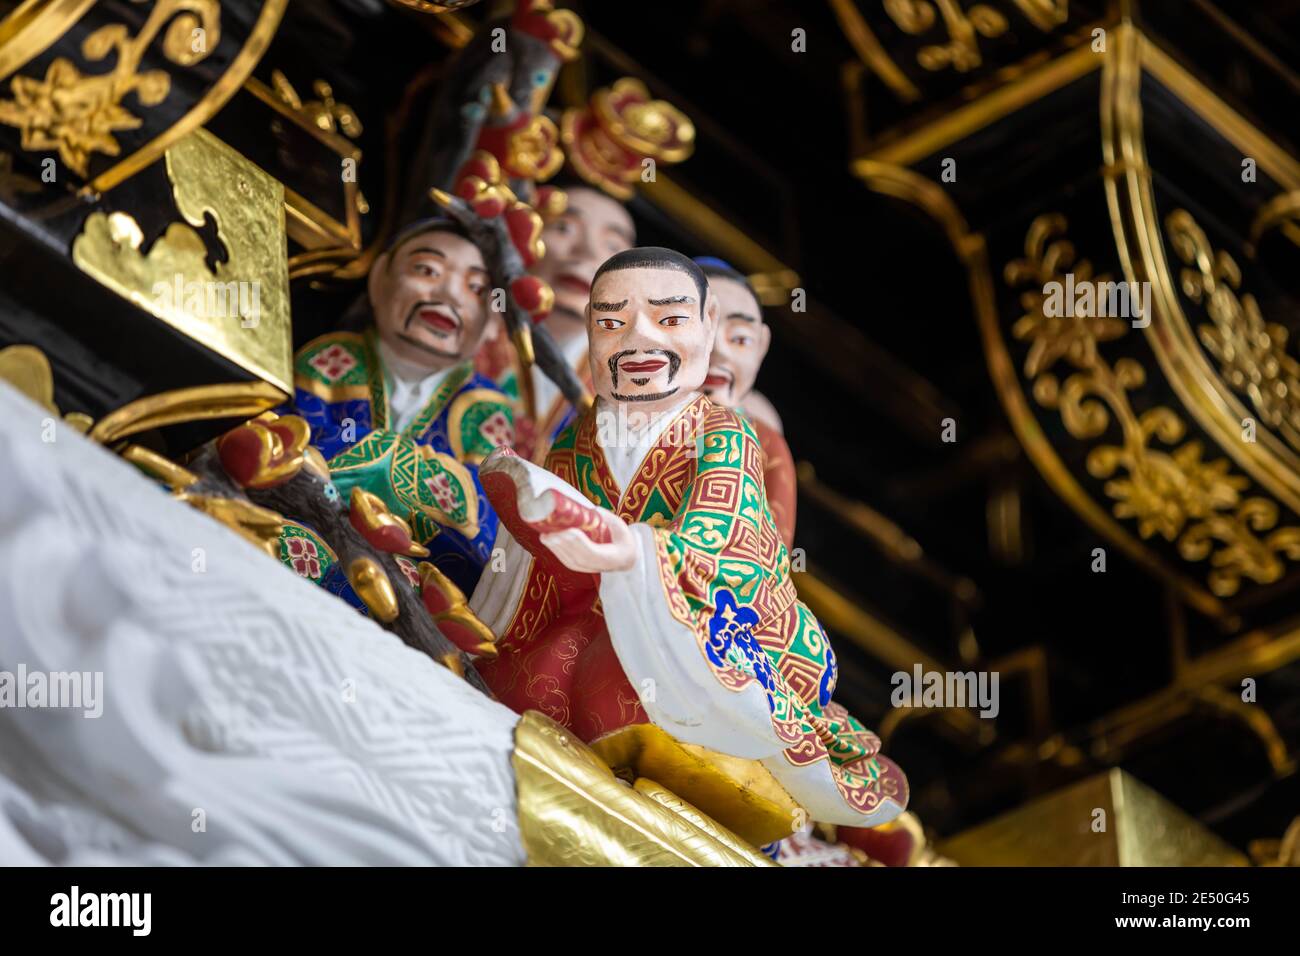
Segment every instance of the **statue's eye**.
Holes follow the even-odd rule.
[[[670,315],[659,320],[659,324],[668,327],[675,327],[685,323],[689,317],[680,315]]]
[[[620,320],[608,317],[604,317],[597,320],[597,325],[606,330],[614,330],[625,324]]]

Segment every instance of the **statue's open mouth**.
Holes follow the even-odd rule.
[[[444,311],[438,309],[424,308],[419,311],[418,318],[435,331],[443,333],[453,332],[460,327],[459,320],[454,316]]]

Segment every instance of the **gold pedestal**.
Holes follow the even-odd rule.
[[[1160,795],[1117,768],[1079,782],[940,843],[939,852],[964,866],[1245,866],[1248,859]]]

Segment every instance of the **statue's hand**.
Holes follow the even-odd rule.
[[[610,532],[610,541],[606,543],[596,543],[582,530],[575,528],[540,535],[540,540],[556,557],[561,563],[571,570],[582,573],[601,573],[628,570],[634,566],[637,552],[636,542],[632,530],[616,515],[607,509],[599,509],[600,516]]]

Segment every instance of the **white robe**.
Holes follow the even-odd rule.
[[[377,340],[378,351],[388,385],[389,429],[399,432],[406,428],[424,408],[437,389],[455,368],[454,364],[438,371],[430,372],[399,358],[382,340]]]

